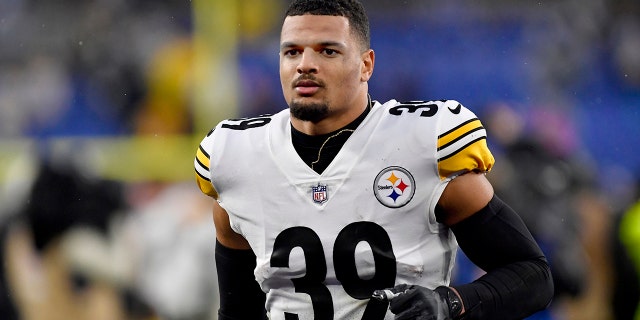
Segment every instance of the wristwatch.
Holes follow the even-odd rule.
[[[462,311],[462,302],[460,298],[450,287],[444,286],[438,286],[434,291],[438,293],[443,301],[447,303],[448,306],[450,319],[459,319]]]

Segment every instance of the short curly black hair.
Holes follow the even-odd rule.
[[[361,2],[357,0],[293,0],[287,10],[285,16],[297,16],[306,14],[315,15],[319,15],[342,16],[347,18],[350,26],[355,34],[360,40],[365,49],[370,49],[370,30],[368,17],[364,8]]]

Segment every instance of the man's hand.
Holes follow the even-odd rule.
[[[456,319],[460,314],[462,310],[462,306],[457,294],[447,287],[438,287],[435,291],[416,285],[411,285],[401,284],[393,288],[382,290],[377,290],[373,293],[373,297],[380,300],[386,300],[390,301],[390,310],[396,315],[395,320],[407,320],[411,319],[420,320],[445,320]]]

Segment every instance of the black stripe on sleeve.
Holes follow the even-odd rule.
[[[486,139],[486,138],[487,137],[483,136],[481,137],[480,137],[471,141],[460,148],[454,152],[438,159],[437,161],[439,162],[450,158],[457,154],[469,146],[481,140]]]

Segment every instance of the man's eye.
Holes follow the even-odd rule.
[[[292,49],[290,50],[286,50],[284,53],[285,56],[294,56],[298,54],[299,52],[298,50]]]
[[[323,49],[324,54],[329,55],[333,55],[337,54],[337,51],[332,49],[324,48],[326,49]]]

